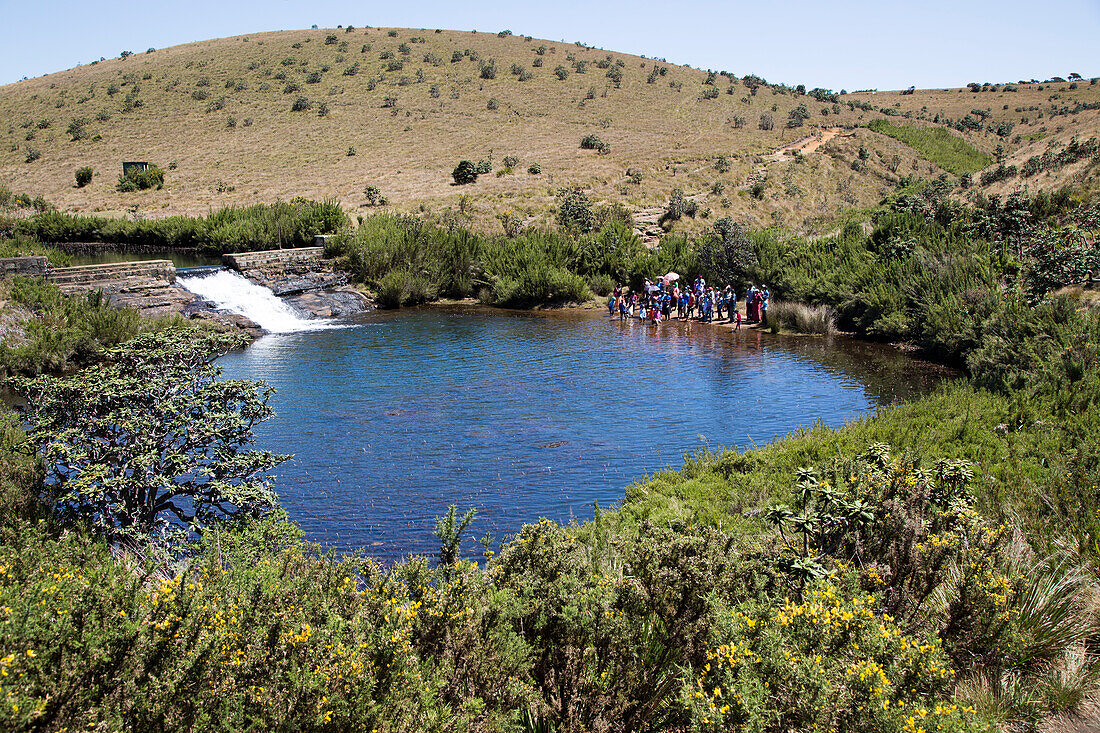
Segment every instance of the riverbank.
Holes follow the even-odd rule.
[[[1061,288],[1091,250],[1067,248],[1070,263],[1043,258],[1079,213],[1021,202],[962,211],[951,201],[909,198],[882,212],[871,235],[852,227],[823,243],[750,233],[752,279],[795,301],[831,304],[846,327],[866,338],[905,342],[966,365],[969,378],[833,428],[813,424],[814,410],[780,397],[762,368],[737,378],[709,366],[696,381],[744,391],[736,409],[753,416],[761,403],[784,403],[812,425],[758,447],[700,450],[629,485],[613,512],[594,507],[591,522],[526,524],[514,537],[467,540],[481,529],[473,516],[437,507],[435,562],[421,556],[382,566],[359,555],[336,558],[301,542],[299,530],[280,516],[220,523],[190,544],[150,544],[145,558],[113,556],[117,546],[90,523],[124,505],[48,486],[13,417],[0,430],[0,666],[0,722],[6,728],[201,726],[421,730],[445,726],[478,729],[872,730],[894,733],[921,727],[957,732],[1035,728],[1052,714],[1076,710],[1097,691],[1100,640],[1100,318],[1087,301]],[[372,349],[335,348],[385,382],[361,391],[368,396],[395,385],[394,410],[362,411],[342,394],[317,413],[317,427],[291,437],[321,443],[349,466],[380,431],[405,440],[416,459],[439,407],[493,387],[519,408],[532,390],[529,373],[551,388],[591,351],[633,336],[610,364],[646,357],[690,329],[689,349],[621,384],[610,367],[568,402],[589,405],[591,417],[568,419],[644,452],[661,450],[646,428],[711,405],[677,404],[679,365],[702,343],[727,356],[730,337],[722,328],[608,323],[590,311],[593,331],[567,349],[529,347],[487,365],[483,382],[467,384],[461,367],[468,350],[496,349],[532,332],[530,320],[558,315],[503,310],[506,332],[448,353],[436,367],[457,386],[403,413],[400,375],[432,380],[414,340],[394,349],[381,322]],[[570,299],[593,283],[688,269],[667,262],[697,254],[673,237],[656,253],[634,253],[616,237],[605,250],[596,235],[485,242],[411,222],[388,221],[340,248],[355,279],[372,287],[384,279],[400,304],[486,290],[488,303],[524,305]],[[492,429],[538,441],[531,453],[569,449],[531,423],[477,408],[463,424],[477,450],[457,457],[490,476],[501,456]],[[180,412],[191,436],[227,426],[227,439],[251,441],[253,421],[222,399],[205,410]],[[607,390],[658,410],[643,420],[605,420],[591,397]],[[122,475],[121,487],[162,452],[95,464],[93,476]],[[309,401],[343,368],[329,358],[296,384]],[[377,422],[348,440],[332,440],[328,422],[368,414]],[[134,386],[106,380],[97,360],[79,379],[98,396]],[[1011,259],[1003,224],[1021,217],[1033,225]],[[295,337],[265,340],[245,355],[271,358]],[[152,336],[142,365],[194,355],[166,353]],[[87,429],[65,432],[64,456],[80,456]],[[452,344],[463,317],[432,326],[437,337]],[[736,338],[751,349],[778,341],[756,329]],[[232,484],[225,496],[246,501],[260,493]],[[344,473],[317,488],[345,493]],[[97,430],[108,399],[89,406]],[[562,363],[546,374],[534,368],[555,355]],[[418,318],[415,312],[378,315],[379,321]],[[550,399],[538,419],[552,419],[559,407]],[[135,398],[125,409],[161,409]],[[443,491],[431,494],[432,507],[448,502]],[[806,349],[829,340],[794,339]],[[672,381],[653,390],[653,374]],[[432,438],[447,453],[447,435]]]

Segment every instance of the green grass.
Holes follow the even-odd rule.
[[[916,150],[920,155],[946,171],[956,174],[972,173],[986,167],[991,161],[990,156],[974,148],[965,141],[953,135],[943,127],[920,127],[908,125],[895,125],[886,120],[876,119],[868,124],[869,129],[897,140]]]

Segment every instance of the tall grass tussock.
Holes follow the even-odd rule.
[[[801,303],[777,300],[769,303],[766,325],[775,332],[781,331],[808,334],[832,335],[836,331],[831,308],[827,306],[812,306]]]

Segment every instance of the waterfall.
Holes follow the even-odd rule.
[[[312,320],[304,318],[288,304],[280,299],[269,289],[253,282],[231,270],[220,270],[189,276],[177,276],[177,284],[213,303],[217,309],[242,315],[252,320],[269,333],[282,333],[329,328],[333,326],[329,320]]]

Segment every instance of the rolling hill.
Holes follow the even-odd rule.
[[[158,216],[305,196],[338,199],[348,210],[370,213],[367,186],[375,186],[391,208],[498,232],[504,211],[528,223],[550,222],[558,189],[583,185],[597,201],[621,203],[649,233],[675,187],[698,204],[698,214],[676,225],[686,230],[705,226],[708,218],[730,215],[754,226],[778,224],[809,232],[826,230],[843,210],[873,205],[904,177],[972,174],[974,190],[1005,194],[1016,188],[1098,187],[1096,146],[1086,142],[1100,133],[1100,85],[1089,79],[979,84],[953,89],[837,93],[769,83],[744,69],[714,73],[662,61],[511,34],[352,27],[264,33],[148,50],[1,87],[0,185],[49,200],[63,210]],[[167,170],[164,190],[120,194],[115,188],[123,160],[152,161]],[[453,186],[451,171],[463,159],[491,162],[493,171],[469,186]],[[77,189],[73,172],[85,165],[95,170],[91,184]],[[597,149],[581,149],[584,136],[598,137]]]

